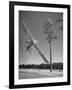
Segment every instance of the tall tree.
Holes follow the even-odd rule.
[[[53,32],[54,26],[54,25],[51,19],[49,19],[44,23],[43,28],[44,26],[44,32],[42,33],[46,34],[47,38],[46,36],[46,39],[49,44],[50,48],[50,72],[52,72],[52,41],[56,40],[57,38],[58,37],[54,36],[54,30]]]

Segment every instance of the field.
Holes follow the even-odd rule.
[[[62,77],[63,75],[63,71],[61,70],[53,70],[51,73],[50,70],[44,69],[19,69],[19,79],[26,79],[39,78],[45,78],[49,77],[47,78],[52,77]]]

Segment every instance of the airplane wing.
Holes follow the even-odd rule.
[[[30,31],[26,25],[24,21],[23,22],[23,28],[24,32],[27,37],[28,41],[26,41],[27,46],[26,44],[26,50],[24,51],[29,51],[30,54],[30,50],[34,44],[35,39],[33,37]]]
[[[26,25],[24,21],[23,20],[23,25],[24,31],[29,41],[34,40],[34,39],[30,31]]]

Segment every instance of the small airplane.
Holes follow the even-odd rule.
[[[31,52],[29,51],[31,51],[33,46],[36,45],[37,45],[37,41],[35,40],[33,41],[32,39],[31,41],[27,42],[29,41],[24,42],[26,43],[26,48],[25,52],[28,51],[31,55]]]
[[[27,52],[28,51],[31,55],[31,52],[29,51],[31,51],[33,46],[38,44],[38,41],[34,39],[31,33],[25,23],[23,21],[24,31],[27,36],[28,40],[29,41],[24,42],[26,43],[26,48],[25,52]]]
[[[28,39],[25,43],[26,43],[26,47],[25,52],[27,52],[28,51],[31,55],[31,52],[29,52],[33,49],[31,48],[34,47],[40,55],[44,61],[44,62],[49,63],[49,62],[44,55],[38,46],[38,44],[39,42],[33,38],[33,36],[28,28],[24,22],[23,21],[24,31]]]

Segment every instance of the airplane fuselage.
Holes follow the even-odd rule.
[[[37,45],[37,40],[30,40],[32,41],[28,42],[28,45],[26,47],[26,51],[30,50],[36,43]]]

